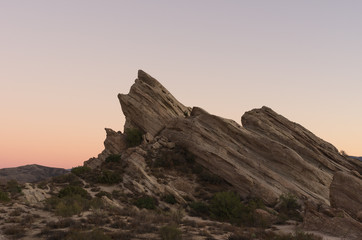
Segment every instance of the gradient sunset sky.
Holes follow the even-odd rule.
[[[0,137],[0,168],[36,163],[48,166],[70,168],[79,165],[102,151],[105,137],[105,127],[123,131],[124,118],[117,97],[117,93],[127,93],[137,76],[137,70],[142,69],[157,79],[180,101],[188,106],[199,106],[211,113],[235,120],[239,123],[243,112],[266,105],[294,122],[299,123],[320,137],[351,155],[362,156],[362,1],[306,0],[301,1],[256,0],[244,1],[184,0],[180,1],[64,0],[55,1],[43,0],[0,0],[0,108],[1,112]]]

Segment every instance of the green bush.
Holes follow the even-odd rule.
[[[216,185],[219,184],[223,183],[223,179],[216,175],[210,172],[206,171],[202,171],[199,175],[199,177],[201,181]]]
[[[119,163],[121,160],[121,155],[119,154],[113,154],[109,156],[105,159],[106,164],[107,163],[114,162]]]
[[[98,183],[107,184],[116,184],[121,182],[122,180],[122,178],[119,173],[118,173],[111,171],[107,170],[103,170],[98,177],[97,181]]]
[[[150,210],[156,209],[156,207],[157,203],[155,199],[149,196],[144,196],[135,200],[134,205],[138,207],[139,208],[152,209]]]
[[[170,194],[168,194],[162,197],[162,201],[167,202],[165,203],[173,204],[177,203],[177,202],[174,195]]]
[[[60,190],[58,195],[60,199],[61,198],[66,197],[66,196],[79,195],[84,198],[90,199],[90,196],[86,190],[79,186],[75,186],[69,185]]]
[[[105,234],[104,233],[101,229],[96,229],[90,232],[84,232],[76,231],[74,230],[69,232],[66,237],[65,240],[111,240],[112,238]]]
[[[67,183],[71,185],[74,185],[83,186],[83,184],[82,182],[75,174],[71,173],[65,173],[67,174],[60,175],[52,178],[52,182],[60,184]]]
[[[10,199],[7,192],[4,192],[0,190],[0,202],[9,202],[10,200]]]
[[[84,166],[77,166],[79,167],[75,167],[71,169],[71,172],[76,175],[80,177],[85,175],[86,174],[90,173],[92,171],[91,168]]]
[[[196,216],[208,216],[210,215],[210,211],[208,205],[207,205],[203,202],[193,202],[189,204],[189,206],[191,209],[191,214],[195,215]]]
[[[125,130],[126,140],[127,146],[130,147],[134,147],[140,145],[142,142],[142,135],[143,135],[142,131],[136,128],[129,128]]]
[[[168,225],[163,227],[160,229],[160,236],[162,240],[181,240],[182,238],[182,232],[175,226],[172,225]]]
[[[89,209],[90,205],[90,201],[89,200],[84,198],[79,195],[69,195],[54,201],[56,204],[55,209],[55,214],[64,217],[70,217],[76,214],[78,214]]]
[[[279,199],[280,203],[279,209],[279,215],[278,217],[280,222],[284,222],[288,219],[296,220],[297,221],[301,221],[303,220],[301,215],[300,215],[299,211],[302,207],[298,204],[296,196],[292,194],[288,193],[289,194],[282,194]]]
[[[158,168],[156,167],[171,168],[176,169],[182,172],[188,172],[192,170],[195,164],[195,160],[194,155],[187,151],[186,149],[176,146],[174,149],[170,150],[163,150],[153,163],[152,163],[151,167],[153,167]]]
[[[101,197],[105,196],[110,199],[112,199],[113,198],[111,193],[103,191],[101,191],[96,194],[94,195],[98,198],[103,198]]]
[[[239,196],[236,194],[232,192],[220,192],[215,194],[210,203],[210,208],[211,216],[216,219],[223,221],[229,221],[233,223],[240,223],[241,221],[242,216],[247,210],[243,203],[240,200]]]
[[[21,193],[21,187],[17,181],[15,180],[11,180],[7,182],[6,188],[9,193],[14,194]]]

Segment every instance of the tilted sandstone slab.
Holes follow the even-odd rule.
[[[296,123],[290,121],[286,118],[278,114],[271,109],[265,106],[260,109],[254,109],[245,113],[242,117],[242,125],[247,129],[264,135],[287,146],[296,152],[307,162],[333,175],[334,172],[339,170],[346,171],[355,170],[361,174],[362,174],[362,162],[355,159],[342,156],[334,146],[318,137],[302,126]]]
[[[362,211],[362,179],[344,172],[337,172],[334,176],[330,189],[331,206],[335,208],[339,208],[344,210],[352,216],[356,218],[358,217],[358,213]]]
[[[234,186],[243,197],[260,197],[268,203],[273,203],[282,193],[289,192],[319,201],[329,203],[329,185],[332,179],[332,175],[320,169],[316,166],[307,161],[291,148],[281,143],[256,132],[244,128],[235,122],[227,119],[212,115],[199,108],[194,108],[190,117],[171,121],[161,133],[173,142],[186,148],[196,156],[199,163]]]
[[[118,96],[126,121],[124,128],[138,128],[154,136],[164,127],[169,120],[178,117],[183,117],[189,114],[190,110],[182,104],[164,87],[155,79],[140,69],[138,72],[138,78],[132,86],[128,94],[119,94]]]

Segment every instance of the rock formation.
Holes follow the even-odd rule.
[[[128,148],[122,133],[107,129],[107,138],[105,142],[105,150],[96,158],[91,159],[84,164],[92,168],[98,168],[110,154],[122,154],[122,162],[128,163],[122,184],[136,192],[156,196],[161,193],[170,192],[182,203],[188,192],[194,192],[195,187],[185,179],[171,180],[161,183],[149,172],[147,163],[157,160],[158,155],[165,150],[181,147],[194,155],[196,163],[228,183],[234,191],[244,198],[260,198],[271,207],[276,203],[281,194],[292,193],[302,201],[309,202],[315,207],[305,209],[305,228],[313,230],[320,220],[329,224],[323,225],[325,232],[337,235],[333,225],[345,226],[352,223],[353,231],[343,234],[355,240],[361,230],[361,223],[357,221],[362,217],[361,186],[362,161],[341,155],[334,146],[318,137],[300,125],[278,114],[268,107],[264,107],[246,112],[241,119],[241,125],[232,120],[213,115],[198,107],[187,108],[176,99],[156,80],[140,69],[138,76],[129,93],[118,95],[126,121],[124,129],[137,128],[144,133],[142,146],[134,148]],[[342,214],[344,219],[338,216]]]
[[[147,136],[164,136],[173,142],[185,148],[197,157],[197,162],[235,187],[241,196],[248,197],[258,197],[269,203],[274,203],[282,193],[291,192],[299,196],[328,204],[330,200],[329,188],[336,171],[362,173],[362,163],[354,159],[343,157],[333,145],[319,138],[299,124],[290,121],[267,107],[246,112],[242,117],[242,126],[233,121],[210,114],[198,107],[193,107],[192,112],[177,100],[156,79],[139,69],[138,76],[129,93],[118,95],[126,119],[125,128],[138,128],[145,132]],[[105,150],[98,158],[98,166],[110,154],[120,153],[125,147],[121,133],[111,139],[110,135],[118,134],[111,130],[107,130],[107,138],[105,144]]]

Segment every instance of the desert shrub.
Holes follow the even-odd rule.
[[[139,208],[151,209],[156,209],[156,207],[157,203],[155,199],[149,196],[144,196],[135,200],[134,205],[138,207]]]
[[[72,185],[83,186],[83,184],[82,182],[75,174],[71,173],[65,173],[67,174],[60,175],[52,178],[52,181],[55,183],[62,184],[67,183]]]
[[[251,198],[253,199],[249,199],[247,203],[247,207],[251,209],[251,210],[260,209],[265,209],[265,205],[263,201],[259,198]]]
[[[99,211],[95,211],[95,212],[87,216],[87,223],[97,225],[95,226],[100,226],[110,222],[109,216],[103,212]]]
[[[87,191],[82,188],[78,186],[73,186],[69,185],[60,190],[58,196],[54,196],[46,200],[46,210],[54,210],[56,215],[64,217],[69,217],[82,212],[89,209],[92,203],[91,198]]]
[[[68,233],[65,239],[68,240],[111,240],[111,238],[107,235],[100,229],[94,229],[93,231],[89,232],[82,232],[73,230]]]
[[[10,199],[7,192],[4,192],[0,190],[0,202],[9,202],[10,200]]]
[[[98,198],[103,198],[101,197],[105,196],[110,199],[112,199],[112,194],[109,193],[104,191],[101,191],[96,194],[94,195]]]
[[[230,235],[227,239],[228,240],[248,240],[251,238],[240,235],[233,233],[235,234]]]
[[[6,226],[2,228],[2,233],[6,235],[10,235],[17,239],[21,238],[25,234],[25,230],[24,227],[18,224],[14,225],[12,225]]]
[[[125,130],[126,140],[127,146],[130,147],[134,147],[140,145],[142,142],[142,135],[143,135],[142,131],[136,128],[129,128]]]
[[[104,207],[104,204],[101,198],[94,198],[90,200],[90,204],[89,202],[91,208],[94,209],[100,209]]]
[[[85,175],[86,174],[90,173],[92,171],[91,168],[84,166],[77,166],[79,167],[75,167],[71,169],[71,173],[72,173],[80,177]]]
[[[86,190],[79,186],[75,186],[69,185],[60,190],[58,195],[61,199],[62,198],[66,196],[79,195],[84,198],[90,198],[90,196]]]
[[[38,183],[37,186],[38,188],[42,189],[46,189],[48,187],[47,182],[43,181],[42,181]]]
[[[48,222],[46,225],[48,227],[54,229],[62,228],[66,228],[71,226],[75,224],[75,221],[71,218],[62,218],[64,219],[59,219],[57,222],[53,221]]]
[[[83,198],[79,195],[72,195],[61,198],[55,207],[55,214],[64,217],[70,217],[76,214],[79,214],[84,211],[89,209],[90,204],[88,199]]]
[[[121,191],[117,190],[113,190],[112,193],[112,197],[117,199],[123,196],[123,193]]]
[[[232,192],[220,192],[215,194],[210,203],[210,208],[211,216],[216,219],[223,221],[229,221],[235,223],[240,222],[241,215],[246,211],[244,206],[240,200],[239,196],[236,194]]]
[[[206,182],[212,184],[219,184],[223,183],[223,179],[216,175],[208,171],[207,171],[203,170],[205,171],[200,172],[199,177],[201,181]]]
[[[178,203],[177,202],[174,195],[170,194],[166,194],[168,195],[164,195],[162,198],[162,202],[163,201],[167,203],[172,204]]]
[[[302,231],[297,231],[293,237],[293,239],[298,240],[322,240],[323,238],[310,233],[306,233]]]
[[[22,208],[19,207],[15,208],[11,213],[10,211],[9,216],[19,216],[23,213],[25,212]]]
[[[152,167],[174,168],[182,172],[187,172],[191,170],[194,164],[195,160],[194,155],[187,151],[186,149],[176,146],[174,149],[170,150],[163,150],[156,160],[152,163]]]
[[[302,207],[298,204],[296,196],[292,194],[288,193],[289,194],[282,194],[279,199],[280,203],[278,207],[279,213],[279,217],[278,215],[279,222],[283,222],[287,220],[288,219],[290,219],[298,221],[302,221],[302,217],[299,212],[300,208]]]
[[[109,156],[105,159],[106,164],[107,163],[114,162],[119,163],[121,160],[121,155],[119,154],[113,154]]]
[[[122,181],[122,178],[119,173],[107,170],[103,170],[98,177],[97,181],[98,183],[107,184],[116,184]]]
[[[168,225],[163,227],[160,229],[160,236],[162,240],[181,240],[182,238],[182,233],[176,226],[172,225]]]
[[[210,215],[210,211],[208,205],[203,202],[193,202],[189,204],[189,206],[191,209],[191,214],[197,216],[208,216]]]
[[[7,191],[12,194],[16,194],[21,192],[21,187],[17,181],[15,180],[11,180],[7,182],[6,187]]]

